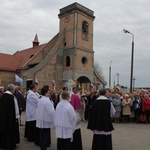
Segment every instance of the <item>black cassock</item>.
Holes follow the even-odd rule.
[[[87,128],[92,130],[92,131],[96,130],[97,131],[102,131],[109,132],[113,130],[114,130],[111,119],[110,112],[111,106],[111,102],[108,100],[101,100],[103,99],[94,101],[91,111],[90,117],[89,119],[88,126]],[[94,134],[93,137],[92,150],[112,150],[112,141],[111,134],[109,135]]]
[[[15,105],[14,100],[14,96],[10,94],[6,93],[4,93],[0,99],[0,148],[9,149],[14,149],[16,148],[16,144],[20,143],[19,127],[18,120],[17,118],[16,120]]]

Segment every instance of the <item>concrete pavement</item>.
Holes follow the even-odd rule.
[[[114,125],[115,130],[114,130],[112,135],[113,145],[113,150],[150,150],[150,124],[141,124],[129,123],[127,124],[117,123],[112,124]],[[92,141],[92,137],[93,137],[92,131],[88,130],[87,129],[87,123],[82,122],[81,125],[81,129],[83,146],[83,150],[91,150]],[[17,150],[36,150],[41,149],[33,143],[28,142],[25,138],[24,140],[24,126],[21,126],[20,129],[21,143],[17,145]],[[56,150],[56,143],[55,132],[53,129],[51,132],[51,136],[52,140],[51,143],[51,147],[46,150]]]

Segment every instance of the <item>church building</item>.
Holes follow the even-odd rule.
[[[106,83],[101,76],[99,76],[94,65],[94,61],[93,38],[93,25],[95,17],[93,11],[77,3],[74,3],[61,9],[58,15],[59,19],[59,31],[49,42],[44,44],[40,44],[37,33],[33,41],[33,46],[30,48],[24,50],[18,51],[12,55],[4,54],[0,53],[0,61],[1,59],[0,68],[0,84],[6,87],[10,83],[15,83],[15,75],[17,75],[23,79],[22,87],[26,90],[32,82],[37,81],[39,84],[39,88],[47,84],[52,88],[52,83],[54,81],[58,90],[62,89],[62,87],[66,86],[70,79],[76,81],[78,87],[84,87],[84,90],[90,90],[91,83],[98,91],[100,86],[105,87]]]

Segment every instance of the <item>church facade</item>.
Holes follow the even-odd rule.
[[[33,42],[33,47],[25,50],[18,51],[13,55],[0,54],[0,58],[3,55],[11,57],[10,60],[15,61],[15,65],[13,69],[11,68],[10,70],[3,67],[1,63],[0,70],[1,84],[6,84],[3,81],[5,74],[11,74],[12,78],[9,79],[13,81],[13,75],[16,74],[23,79],[23,88],[26,90],[33,81],[38,81],[40,89],[44,85],[48,85],[52,86],[52,83],[54,80],[58,90],[62,88],[62,87],[67,85],[69,79],[75,80],[78,86],[82,86],[85,90],[90,90],[91,83],[98,89],[101,84],[104,87],[106,83],[99,75],[96,70],[94,66],[94,61],[93,38],[93,24],[95,17],[93,11],[77,3],[74,3],[61,9],[59,15],[58,13],[59,19],[59,32],[47,43],[43,44],[39,44],[38,36],[36,35]]]

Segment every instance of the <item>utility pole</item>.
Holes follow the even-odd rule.
[[[133,81],[133,91],[134,93],[135,83],[136,78],[134,76]]]

